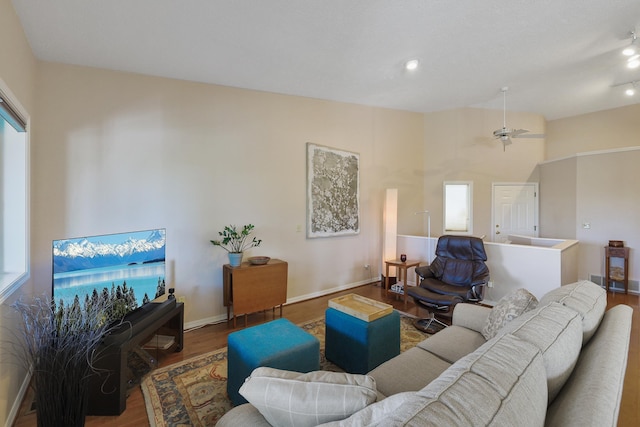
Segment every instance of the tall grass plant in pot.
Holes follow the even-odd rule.
[[[38,427],[79,427],[84,425],[87,412],[90,378],[94,374],[93,363],[99,356],[98,345],[113,326],[107,314],[111,305],[109,301],[99,299],[86,301],[81,305],[77,296],[73,304],[66,306],[61,302],[57,304],[47,297],[35,298],[31,301],[18,300],[12,305],[22,319],[22,331],[14,333],[15,339],[14,347],[17,355],[32,372],[32,384],[35,389],[36,410]]]
[[[241,265],[243,252],[247,249],[259,246],[263,240],[255,238],[255,236],[250,240],[250,236],[256,226],[247,223],[239,232],[235,225],[229,225],[224,227],[223,231],[218,233],[221,239],[217,240],[211,240],[211,243],[215,246],[219,246],[228,252],[229,258],[229,264],[233,267],[237,267]]]

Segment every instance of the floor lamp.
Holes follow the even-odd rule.
[[[383,241],[381,269],[380,271],[385,272],[385,261],[395,259],[397,255],[397,216],[398,194],[398,189],[394,188],[390,188],[385,190],[385,195],[383,215]]]
[[[428,247],[427,260],[430,264],[432,260],[431,247],[431,219],[430,212],[428,211],[419,211],[421,212],[416,212],[415,215],[424,214],[428,215],[427,216],[427,221]]]

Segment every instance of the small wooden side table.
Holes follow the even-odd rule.
[[[628,291],[629,258],[630,248],[626,247],[617,247],[605,246],[605,272],[606,290],[609,291],[610,283],[613,282],[619,282],[623,283],[625,295]],[[611,271],[610,258],[624,258],[624,270],[622,276],[618,275]]]
[[[408,277],[407,270],[413,267],[417,267],[421,264],[419,260],[408,260],[404,262],[398,259],[394,260],[385,261],[386,266],[385,281],[385,291],[388,295],[390,293],[396,295],[403,295],[404,303],[406,307],[407,299],[407,294],[406,290],[408,285]],[[403,286],[403,290],[402,294],[398,292],[391,290],[389,284],[389,271],[390,267],[396,267],[398,272],[397,283],[401,282],[402,278],[404,278]],[[419,282],[419,276],[416,272],[416,284],[420,283]]]
[[[247,314],[265,310],[271,308],[275,316],[275,307],[280,306],[280,317],[282,317],[282,305],[286,303],[287,289],[288,263],[278,259],[270,259],[266,265],[252,265],[248,262],[244,262],[238,267],[232,267],[228,264],[223,265],[223,302],[227,309],[227,321],[230,321],[230,309],[233,308],[233,325],[235,329],[238,315],[244,314],[246,328],[247,324]]]

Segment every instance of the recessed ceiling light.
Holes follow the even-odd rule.
[[[633,68],[631,69],[638,68],[640,65],[640,55],[634,55],[628,59],[627,66],[629,68]]]
[[[625,94],[628,96],[633,96],[635,93],[635,89],[633,88],[628,88],[630,89],[626,89]]]
[[[405,64],[405,69],[411,71],[417,69],[419,65],[419,60],[417,59],[410,59],[412,60],[408,60]]]
[[[639,46],[637,41],[637,37],[636,33],[632,31],[631,33],[632,39],[631,44],[623,49],[622,53],[626,56],[631,56],[639,53]]]

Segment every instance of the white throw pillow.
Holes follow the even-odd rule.
[[[484,326],[482,330],[482,334],[487,341],[493,338],[499,330],[509,322],[526,312],[537,307],[538,303],[538,299],[523,287],[502,298],[497,303],[492,309],[488,316]]]
[[[273,426],[314,426],[324,423],[344,419],[376,401],[377,395],[375,380],[371,376],[325,371],[317,371],[306,374],[263,367],[255,369],[239,390],[240,394],[256,407],[268,422]]]

